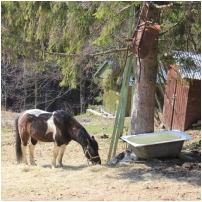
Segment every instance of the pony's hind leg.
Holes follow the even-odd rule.
[[[38,165],[35,163],[34,156],[34,152],[35,146],[37,142],[37,140],[36,140],[32,138],[31,137],[31,141],[29,145],[30,157],[30,164],[34,166]]]
[[[26,150],[29,139],[29,135],[26,128],[24,124],[20,124],[20,126],[18,122],[18,132],[20,136],[21,142],[22,159],[22,160],[24,164],[28,164],[27,161],[26,154]]]
[[[22,153],[22,159],[24,164],[28,164],[26,156],[26,150],[27,146],[26,146],[22,144],[21,143]]]
[[[58,166],[61,167],[63,166],[62,161],[62,160],[66,146],[68,145],[64,144],[62,145],[61,146],[59,151],[58,160],[57,158],[58,162]]]
[[[26,156],[26,151],[29,138],[29,136],[25,136],[20,140],[22,140],[21,143],[22,156],[22,160],[24,164],[28,164]]]
[[[55,141],[54,146],[54,150],[53,159],[51,165],[51,166],[53,170],[56,166],[56,161],[60,148],[60,146],[57,146],[57,143]]]

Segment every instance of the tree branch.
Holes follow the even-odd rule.
[[[130,8],[134,5],[135,5],[136,2],[135,2],[131,4],[130,5],[125,7],[116,13],[114,17],[115,17],[120,14],[120,13],[125,11],[126,10]]]
[[[128,6],[125,7],[116,13],[113,18],[116,17],[121,13],[128,9],[134,5],[135,5],[136,2],[132,3]],[[89,33],[92,34],[93,34],[103,26],[107,21],[108,20],[104,20],[102,23],[93,30]]]
[[[55,53],[44,50],[37,46],[35,46],[26,41],[20,37],[12,33],[11,33],[15,39],[19,40],[20,41],[24,44],[33,48],[34,49],[47,54],[52,55],[60,56],[65,57],[83,57],[81,56],[89,57],[87,56],[93,57],[101,55],[104,55],[117,52],[127,51],[127,48],[114,49],[98,53],[92,54],[75,54],[59,53]],[[9,32],[7,31],[9,30],[4,27],[2,27],[1,30],[4,31]]]
[[[88,54],[85,56],[89,56],[93,57],[101,55],[104,55],[117,52],[127,51],[127,48],[121,48],[119,49],[114,49],[103,52],[92,54]]]
[[[172,26],[167,29],[166,31],[159,33],[159,37],[160,36],[168,32],[177,25],[183,20],[184,20],[184,17],[181,19],[176,23]]]
[[[78,54],[74,54],[60,53],[55,53],[44,50],[37,46],[35,46],[26,41],[19,36],[16,35],[11,32],[10,32],[13,36],[13,37],[19,41],[20,41],[24,44],[28,46],[32,47],[32,48],[44,53],[52,55],[55,55],[69,57],[78,57],[82,55]],[[8,29],[4,28],[6,27],[1,27],[1,31],[5,31],[8,32]]]

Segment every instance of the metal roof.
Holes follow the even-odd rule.
[[[179,71],[182,77],[182,78],[186,78],[193,79],[201,80],[201,54],[198,54],[189,52],[177,51],[173,51],[173,56],[176,60],[176,64],[179,68]],[[157,75],[156,83],[163,83],[167,78],[167,73],[163,67],[162,67],[163,65],[161,61],[159,61],[159,68],[160,68],[163,75],[164,79],[160,78],[158,74]],[[106,60],[99,68],[95,74],[93,75],[95,76],[99,76],[101,73],[107,69],[105,68],[113,62],[109,61]],[[132,80],[133,79],[130,79],[129,86],[131,86]]]
[[[176,65],[179,67],[179,71],[182,77],[183,78],[187,78],[201,80],[201,54],[197,54],[189,52],[175,51],[174,50],[174,55],[173,55],[177,62],[176,61]]]

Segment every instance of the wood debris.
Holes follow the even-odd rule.
[[[197,123],[192,124],[193,129],[197,130],[201,130],[201,120],[198,120]]]

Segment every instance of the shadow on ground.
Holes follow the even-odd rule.
[[[134,162],[129,165],[128,164],[128,169],[123,169],[123,172],[119,174],[119,177],[123,179],[130,179],[131,182],[134,183],[141,181],[152,179],[160,179],[164,178],[173,179],[182,182],[186,182],[199,186],[201,185],[201,153],[196,151],[191,151],[193,152],[186,152],[184,153],[182,152],[180,157],[170,158],[161,158],[155,159],[145,160],[141,162],[141,160],[136,163]],[[116,166],[111,166],[109,167],[116,168],[121,166],[123,167],[127,165],[114,165]],[[113,178],[114,177],[108,176],[109,178]]]

